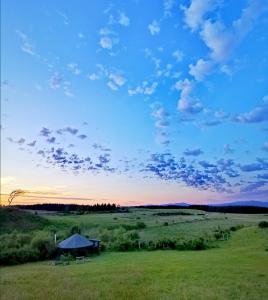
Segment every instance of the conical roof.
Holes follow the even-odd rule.
[[[58,244],[58,248],[65,249],[72,249],[88,247],[93,246],[94,244],[93,242],[89,240],[85,237],[79,234],[75,234],[71,236]]]

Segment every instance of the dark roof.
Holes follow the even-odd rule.
[[[79,234],[74,234],[65,240],[61,242],[58,244],[58,248],[65,249],[72,249],[89,247],[94,245],[94,243],[83,236]]]

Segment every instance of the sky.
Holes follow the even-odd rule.
[[[157,0],[153,1],[137,0],[119,1],[93,0],[47,1],[35,0],[3,0],[1,5],[1,191],[3,204],[11,190],[21,189],[26,192],[14,200],[14,204],[52,202],[90,204],[108,202],[123,205],[153,204],[186,202],[191,203],[217,203],[244,200],[268,200],[268,0]]]

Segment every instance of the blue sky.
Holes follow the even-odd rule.
[[[109,201],[121,204],[132,204],[178,202],[206,203],[239,200],[268,200],[268,164],[268,0],[232,1],[217,0],[107,1],[1,1],[1,97],[2,101],[1,122],[2,155],[1,160],[2,185],[3,193],[9,193],[12,189],[19,188],[27,191],[23,202],[42,202],[49,197],[51,201],[105,202]]]

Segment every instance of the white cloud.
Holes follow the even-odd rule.
[[[16,32],[20,38],[22,43],[21,46],[21,50],[26,53],[32,56],[35,56],[36,54],[34,45],[32,43],[26,34],[22,32],[17,30]]]
[[[124,12],[121,12],[119,15],[118,23],[121,25],[126,27],[130,25],[130,19],[126,16]]]
[[[181,93],[177,106],[179,110],[179,111],[193,114],[198,113],[203,110],[203,106],[201,102],[196,98],[191,95],[193,91],[194,87],[194,82],[189,80],[186,77],[186,79],[178,81],[175,86],[175,88],[181,91]]]
[[[205,15],[209,12],[214,10],[218,1],[212,0],[192,0],[190,6],[187,8],[183,6],[181,7],[184,11],[184,20],[188,27],[190,27],[192,31],[196,31],[203,23]]]
[[[88,74],[87,78],[92,81],[94,81],[100,79],[99,75],[95,74],[97,73],[93,73],[89,75]]]
[[[137,94],[142,94],[144,90],[143,87],[139,86],[135,87],[137,88],[132,89],[128,89],[128,92],[129,96],[133,96]]]
[[[100,29],[99,34],[102,35],[106,36],[107,35],[116,35],[116,33],[108,28],[106,27],[104,27]]]
[[[147,81],[143,81],[142,85],[135,87],[137,88],[132,89],[128,89],[128,94],[131,96],[138,94],[151,95],[154,93],[158,85],[158,83],[157,82],[153,82],[150,87]]]
[[[227,30],[223,23],[219,21],[213,22],[210,20],[208,20],[204,22],[202,32],[201,30],[200,35],[206,45],[211,51],[210,55],[212,59],[218,62],[220,62],[226,60],[230,55],[234,47],[235,40],[233,35],[231,31]]]
[[[268,152],[268,141],[264,143],[262,148],[263,150]]]
[[[193,76],[197,81],[202,81],[205,77],[211,73],[214,65],[213,61],[209,60],[207,60],[199,59],[196,63],[195,65],[191,64],[189,65],[190,71],[189,69],[189,74]]]
[[[99,40],[101,41],[99,42],[102,48],[110,50],[110,48],[111,50],[113,46],[113,42],[112,38],[108,37],[103,37]]]
[[[110,81],[106,84],[114,91],[117,91],[118,89],[118,87],[114,82]]]
[[[160,30],[160,26],[158,22],[155,20],[150,24],[148,25],[148,29],[151,34],[151,35],[155,35],[159,34]]]
[[[262,99],[264,103],[268,103],[268,95],[265,95]]]
[[[171,16],[171,12],[175,4],[175,1],[173,0],[164,0],[163,4],[164,10],[164,16],[167,17]]]
[[[82,72],[81,71],[78,66],[78,64],[74,63],[69,63],[67,66],[68,70],[71,71],[74,75],[78,75]]]
[[[55,89],[60,88],[63,80],[61,76],[58,72],[56,72],[50,77],[49,82],[49,84],[50,88]]]
[[[109,76],[110,79],[118,86],[123,86],[125,84],[126,80],[123,76],[117,73],[111,73]]]
[[[174,56],[177,62],[181,62],[183,59],[184,55],[182,51],[178,50],[177,50],[172,53],[173,58]]]
[[[80,32],[79,34],[78,32],[78,38],[83,39],[85,38],[85,35],[84,34]]]
[[[148,95],[152,95],[155,91],[158,85],[158,84],[157,82],[153,82],[151,86],[149,86],[145,87],[144,92],[144,94]]]

